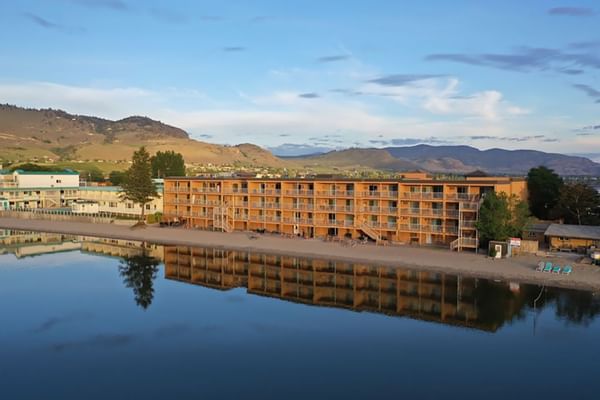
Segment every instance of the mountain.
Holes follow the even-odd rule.
[[[418,145],[407,147],[389,147],[385,149],[394,157],[414,162],[431,171],[436,171],[435,165],[430,164],[431,160],[444,160],[438,171],[445,172],[450,171],[465,172],[470,170],[479,169],[489,173],[504,174],[526,174],[530,168],[543,165],[552,169],[561,175],[600,175],[600,165],[584,157],[574,156],[530,150],[511,150],[497,149],[481,150],[468,146],[443,146]],[[451,166],[455,164],[456,170]]]
[[[26,161],[36,160],[129,161],[134,150],[143,144],[151,152],[171,150],[181,153],[188,163],[221,165],[238,163],[246,165],[305,169],[322,172],[356,169],[374,169],[388,171],[409,171],[420,170],[444,173],[466,173],[478,170],[491,174],[525,175],[530,168],[543,165],[553,169],[561,175],[589,175],[600,176],[600,165],[584,157],[529,150],[514,150],[492,149],[483,151],[469,146],[442,146],[420,145],[405,147],[369,148],[354,148],[302,156],[291,156],[300,149],[288,146],[279,148],[282,152],[287,151],[291,157],[277,157],[267,150],[252,144],[225,146],[194,140],[183,130],[143,116],[133,116],[115,121],[96,117],[70,114],[64,111],[49,109],[29,109],[8,105],[0,105],[0,159]]]
[[[298,165],[306,168],[317,167],[343,168],[345,169],[354,168],[358,169],[363,168],[369,168],[387,171],[413,171],[422,169],[418,164],[392,156],[387,150],[381,149],[365,149],[354,148],[350,149],[334,151],[322,154],[300,157],[301,156],[287,159],[294,162]]]
[[[404,147],[390,147],[379,149],[370,148],[364,149],[356,148],[338,151],[332,151],[324,154],[299,157],[294,157],[293,161],[299,165],[308,166],[320,164],[330,166],[356,166],[394,171],[421,170],[442,173],[467,173],[478,170],[491,174],[516,175],[526,175],[530,168],[542,165],[551,168],[561,175],[591,175],[600,176],[600,165],[586,158],[531,150],[514,150],[492,149],[483,151],[469,146],[443,146],[417,145]]]
[[[49,109],[27,109],[9,105],[0,105],[0,158],[11,160],[30,160],[35,158],[55,160],[62,159],[87,160],[122,161],[129,160],[134,150],[143,144],[152,153],[161,150],[172,150],[182,153],[187,162],[196,163],[228,164],[237,163],[265,166],[282,166],[284,162],[258,146],[247,144],[232,146],[217,145],[194,140],[183,130],[146,117],[134,116],[115,121],[95,117],[70,114],[64,111]]]

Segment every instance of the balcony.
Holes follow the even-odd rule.
[[[354,191],[333,190],[329,190],[327,191],[318,191],[317,190],[316,195],[320,197],[353,197],[354,195]]]
[[[445,197],[447,201],[465,201],[478,202],[480,197],[480,196],[476,194],[460,193],[447,193]]]
[[[461,229],[476,229],[476,222],[478,221],[472,220],[462,220],[461,222],[460,220],[460,225]]]
[[[285,190],[284,194],[290,196],[312,196],[314,195],[314,191],[312,190]]]
[[[443,209],[422,209],[422,211],[421,215],[427,217],[442,217],[444,213]]]
[[[234,188],[232,189],[225,189],[224,188],[223,193],[230,194],[246,194],[248,193],[248,189],[246,188]]]
[[[421,198],[424,200],[442,200],[444,197],[444,193],[442,192],[422,192],[421,194]]]
[[[192,192],[197,193],[220,193],[220,189],[216,188],[217,187],[212,188],[208,187],[192,187]]]
[[[420,200],[421,198],[421,192],[401,192],[400,196],[401,196],[402,199],[407,199]]]
[[[312,225],[314,221],[313,219],[307,218],[309,219],[295,218],[284,218],[284,222],[287,223],[297,224],[308,225]]]
[[[310,211],[314,210],[314,205],[312,204],[297,204],[299,203],[293,204],[294,203],[291,204],[287,203],[286,205],[284,202],[283,207],[285,209],[302,210],[306,210]]]
[[[190,188],[188,187],[168,187],[164,189],[167,192],[189,192]]]

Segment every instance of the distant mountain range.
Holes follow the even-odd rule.
[[[561,175],[591,175],[600,176],[600,164],[583,157],[544,152],[532,150],[507,150],[499,149],[481,150],[468,146],[434,146],[421,144],[416,146],[398,147],[390,147],[378,149],[352,149],[333,151],[324,154],[290,157],[295,162],[306,166],[317,165],[359,166],[385,170],[402,171],[414,169],[443,173],[466,173],[478,170],[491,174],[524,175],[533,167],[543,165],[551,168]]]
[[[530,168],[543,165],[553,169],[561,175],[589,175],[600,176],[600,164],[584,157],[529,150],[512,150],[494,149],[482,151],[468,146],[441,146],[419,145],[407,147],[369,148],[354,148],[317,154],[289,157],[277,157],[267,150],[252,144],[242,144],[235,146],[226,146],[194,140],[183,130],[146,117],[135,116],[115,121],[89,116],[74,115],[60,110],[46,109],[29,109],[8,105],[0,105],[0,159],[25,161],[35,159],[96,161],[125,161],[130,159],[134,150],[144,144],[150,152],[170,150],[181,152],[188,163],[238,164],[284,168],[311,169],[319,172],[358,169],[373,169],[391,171],[421,170],[444,173],[467,173],[478,170],[491,174],[525,175]],[[315,150],[309,145],[288,145],[287,151],[297,151],[298,147]]]

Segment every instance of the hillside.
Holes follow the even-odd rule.
[[[302,157],[295,157],[288,160],[303,168],[325,167],[347,169],[376,169],[386,171],[414,171],[422,168],[418,165],[411,162],[393,157],[388,151],[381,149],[346,149],[348,150],[332,151],[324,154]]]
[[[600,176],[600,165],[586,158],[531,150],[512,150],[494,149],[482,151],[468,146],[440,146],[419,145],[404,147],[391,147],[380,149],[350,149],[338,151],[333,151],[323,154],[289,158],[290,161],[302,166],[321,165],[344,167],[345,166],[357,166],[392,171],[421,170],[443,173],[467,173],[476,170],[481,170],[491,174],[524,175],[533,167],[543,165],[553,169],[561,175],[589,175]]]
[[[223,146],[194,140],[183,130],[146,117],[134,116],[115,121],[89,116],[74,115],[60,110],[44,109],[28,109],[7,105],[0,105],[0,157],[9,160],[28,160],[35,158],[53,160],[85,160],[124,161],[129,160],[133,151],[141,145],[145,145],[151,153],[161,150],[172,150],[182,153],[187,162],[196,163],[228,164],[237,163],[266,166],[280,166],[285,163],[260,147],[248,144],[233,146]]]
[[[436,171],[435,165],[431,164],[431,160],[445,160],[440,165],[440,170],[444,171],[456,169],[456,171],[468,171],[476,169],[480,169],[489,173],[510,174],[526,174],[530,168],[543,165],[553,169],[561,175],[600,175],[600,165],[584,157],[572,156],[554,153],[548,153],[532,150],[511,150],[497,149],[481,150],[468,146],[442,146],[419,145],[408,147],[390,147],[385,149],[394,157],[414,162],[429,170]]]

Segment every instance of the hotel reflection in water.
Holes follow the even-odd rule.
[[[236,251],[177,246],[164,246],[165,275],[167,279],[223,290],[246,287],[249,293],[313,305],[336,307],[359,311],[365,311],[412,318],[493,331],[502,325],[504,318],[496,319],[482,318],[479,311],[477,292],[481,281],[475,278],[463,278],[453,275],[400,268],[281,256],[258,254]],[[503,290],[509,292],[508,285],[503,284]]]

